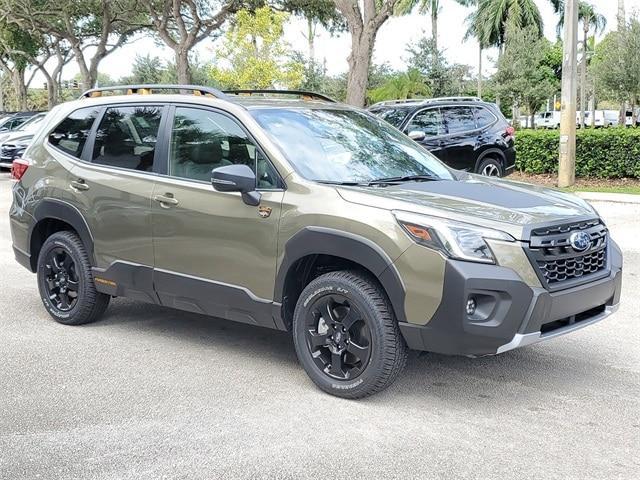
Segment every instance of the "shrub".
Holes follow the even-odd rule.
[[[640,178],[640,129],[630,128],[606,128],[604,129],[586,129],[577,131],[576,160],[576,175],[580,177],[613,178],[626,177]],[[516,133],[516,168],[521,171],[534,174],[551,173],[558,173],[559,130],[521,130]]]

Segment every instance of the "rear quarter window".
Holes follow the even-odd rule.
[[[497,119],[496,116],[487,109],[485,108],[479,107],[474,109],[474,113],[475,115],[477,128],[483,128],[495,123]]]
[[[99,110],[94,107],[88,107],[74,111],[67,117],[49,134],[48,141],[51,145],[64,152],[77,158],[81,158],[82,152],[95,120],[98,116]]]

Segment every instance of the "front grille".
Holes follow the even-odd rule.
[[[606,272],[607,262],[608,230],[599,220],[592,220],[575,223],[539,228],[532,231],[528,251],[543,283],[552,290],[568,287],[587,282],[602,273]],[[573,248],[570,239],[571,235],[578,231],[583,231],[590,236],[590,246],[584,251],[578,251]]]
[[[0,157],[3,159],[12,159],[17,149],[17,146],[12,144],[5,144],[0,150]]]

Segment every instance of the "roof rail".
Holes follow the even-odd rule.
[[[383,101],[373,104],[368,108],[372,108],[377,106],[396,105],[408,104],[425,103],[431,103],[436,102],[457,101],[480,102],[483,100],[478,97],[468,96],[452,96],[448,97],[424,98],[402,99]]]
[[[200,95],[223,99],[228,98],[225,94],[219,90],[214,88],[202,86],[190,85],[162,84],[141,84],[137,85],[121,85],[115,86],[94,88],[86,91],[79,98],[91,98],[100,97],[107,92],[125,92],[126,95],[138,94],[145,95],[152,94],[154,90],[166,90],[191,91],[193,95]]]
[[[412,99],[404,99],[390,100],[378,102],[370,106],[371,109],[371,107],[388,105],[394,105],[414,103],[421,103],[429,100],[430,99],[420,98],[414,98]]]
[[[428,99],[427,101],[433,102],[440,101],[474,101],[478,102],[482,101],[482,99],[478,97],[470,96],[452,96],[448,97],[440,97]]]
[[[250,96],[255,94],[258,95],[293,95],[301,97],[304,100],[319,100],[337,104],[337,101],[325,95],[314,92],[298,90],[261,89],[235,89],[233,90],[226,90],[222,93],[232,95],[246,95]]]

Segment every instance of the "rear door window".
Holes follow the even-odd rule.
[[[430,108],[418,112],[413,118],[406,129],[407,133],[413,131],[420,131],[425,133],[427,137],[442,135],[446,133],[446,131],[442,113],[440,109],[436,108]]]
[[[140,171],[152,171],[160,122],[163,108],[159,106],[149,105],[109,107],[105,112],[96,133],[92,157],[92,162],[97,164]]]
[[[457,134],[469,131],[476,130],[476,124],[472,109],[468,107],[446,107],[442,109],[444,116],[446,126],[449,134]]]
[[[74,111],[57,126],[49,135],[48,140],[51,145],[64,152],[77,158],[81,158],[83,149],[90,133],[95,120],[100,110],[92,106]]]

